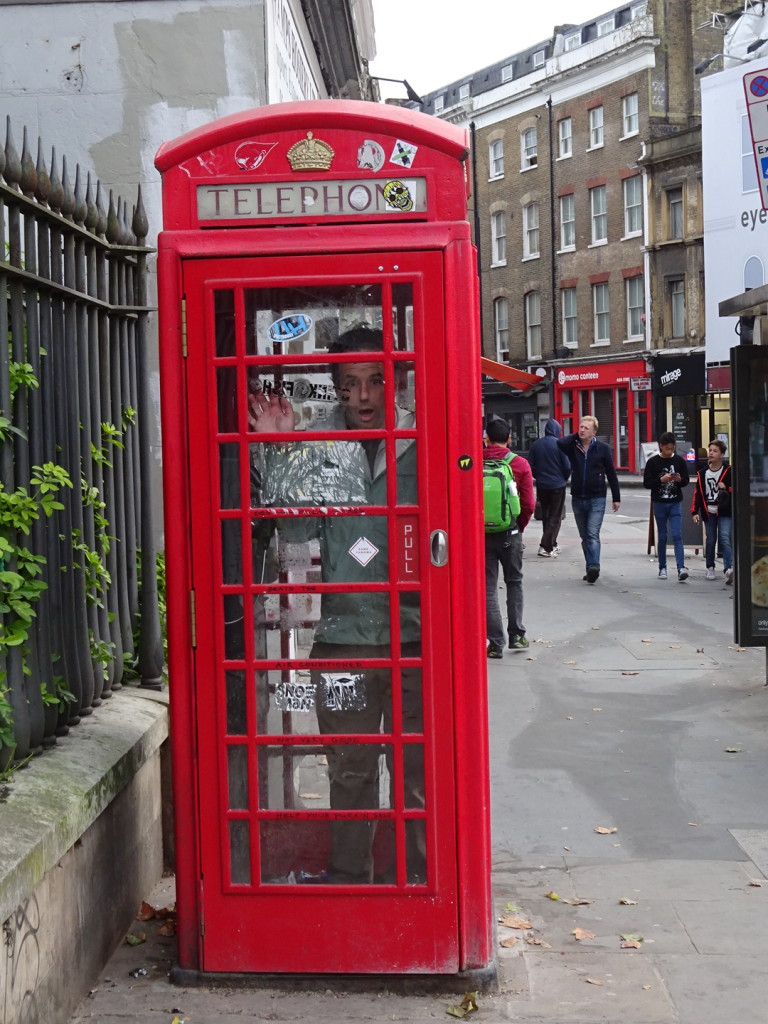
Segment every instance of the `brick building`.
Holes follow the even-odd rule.
[[[598,416],[601,436],[613,445],[619,465],[631,471],[641,468],[641,445],[662,429],[675,429],[680,442],[698,447],[697,418],[690,414],[704,386],[704,330],[700,110],[695,64],[723,46],[704,0],[635,0],[582,24],[555,27],[552,37],[426,97],[425,110],[470,127],[473,141],[473,210],[480,269],[483,348],[486,356],[540,373],[549,387],[524,396],[498,385],[486,386],[486,412],[509,419],[516,449],[525,451],[547,417],[553,414],[568,430],[586,412]]]

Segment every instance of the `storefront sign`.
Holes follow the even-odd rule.
[[[646,376],[644,377],[636,377],[630,378],[630,390],[636,392],[652,390],[652,378]]]
[[[627,360],[615,362],[569,367],[562,367],[557,370],[556,379],[558,386],[566,388],[591,388],[610,387],[619,384],[627,384],[632,377],[638,377],[645,374],[646,367],[645,360]]]
[[[301,180],[274,182],[201,185],[197,186],[197,210],[200,221],[263,220],[297,217],[320,217],[427,212],[426,182],[424,178],[383,178],[352,180]]]
[[[705,355],[703,352],[674,356],[659,356],[654,361],[655,389],[665,395],[698,395],[703,393],[705,378]]]

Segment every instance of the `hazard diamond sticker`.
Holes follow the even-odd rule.
[[[379,549],[365,537],[360,537],[352,546],[349,550],[349,554],[362,566],[367,566],[372,559],[379,553]]]

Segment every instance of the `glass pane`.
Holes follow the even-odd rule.
[[[394,422],[396,427],[402,429],[411,429],[415,426],[416,406],[416,389],[414,364],[410,362],[399,362],[396,367],[394,396],[395,408]],[[411,419],[403,414],[411,414]]]
[[[243,609],[242,598],[238,595],[228,595],[223,596],[224,641],[225,657],[226,661],[241,661],[245,658]]]
[[[228,365],[223,367],[219,367],[216,372],[218,419],[218,432],[223,433],[234,433],[238,431],[237,386],[238,375],[236,366]]]
[[[363,325],[381,330],[381,286],[372,284],[359,285],[313,286],[286,288],[249,289],[245,291],[246,355],[309,353],[328,350],[349,329]]]
[[[235,329],[235,317],[234,294],[232,290],[222,290],[214,291],[214,303],[216,354],[218,358],[236,356]]]
[[[227,735],[245,735],[247,727],[247,718],[245,680],[245,672],[237,670],[225,671]]]
[[[236,584],[242,582],[241,520],[237,519],[226,519],[221,521],[222,555],[222,579],[225,584]]]
[[[233,884],[250,884],[251,880],[250,859],[250,845],[249,824],[247,820],[234,820],[229,822],[230,850],[230,860],[231,880]]]
[[[335,809],[389,808],[391,749],[390,745],[349,743],[325,747],[316,744],[304,746],[291,745],[262,747],[259,751],[259,772],[261,780],[267,779],[266,791],[260,792],[260,805],[265,809],[328,810],[335,803]]]
[[[413,303],[413,291],[411,283],[401,283],[392,285],[392,321],[394,340],[394,349],[399,350],[413,350],[414,346]]]
[[[239,446],[235,444],[221,444],[219,448],[220,470],[220,508],[225,509],[240,508],[240,499],[239,462]]]
[[[248,749],[243,745],[227,747],[229,809],[247,809],[249,805],[248,764]]]
[[[322,820],[271,820],[262,822],[260,830],[262,882],[266,884],[309,884],[370,883],[391,884],[395,882],[395,840],[393,822],[386,820],[357,820],[353,822]],[[351,851],[349,858],[337,863],[333,860],[332,848]],[[362,858],[354,852],[363,849]]]

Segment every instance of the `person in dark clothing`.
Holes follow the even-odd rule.
[[[614,513],[620,506],[620,489],[611,451],[607,444],[597,439],[598,420],[592,416],[585,416],[580,420],[578,432],[556,440],[557,445],[569,458],[572,470],[571,483],[572,509],[581,540],[586,564],[586,573],[582,579],[593,585],[600,575],[600,531],[605,511],[607,489],[610,484]]]
[[[523,576],[522,569],[523,553],[522,532],[532,516],[535,504],[531,467],[525,458],[517,456],[509,463],[520,499],[520,512],[512,527],[504,532],[485,533],[486,599],[487,636],[488,640],[487,656],[496,660],[503,657],[504,633],[499,605],[498,590],[499,565],[501,565],[506,591],[508,646],[511,651],[526,650],[529,645],[523,620]],[[510,453],[506,446],[510,434],[507,422],[496,417],[489,423],[487,429],[488,444],[483,451],[484,460],[496,461],[508,457]]]
[[[653,511],[658,530],[657,549],[659,568],[658,579],[667,580],[667,546],[668,528],[672,535],[679,583],[687,580],[689,574],[684,562],[684,546],[682,538],[682,488],[689,483],[689,473],[686,461],[677,453],[674,433],[666,432],[659,437],[659,453],[648,459],[644,472],[644,487],[650,489]]]
[[[559,553],[557,541],[563,514],[567,481],[571,473],[571,466],[567,456],[557,447],[557,440],[561,435],[561,427],[555,419],[549,419],[545,425],[544,436],[535,441],[531,447],[528,457],[536,484],[536,497],[541,507],[542,519],[542,537],[537,555],[544,557],[556,557]]]
[[[691,508],[692,517],[695,524],[703,520],[706,534],[705,548],[706,580],[715,580],[715,557],[718,544],[722,552],[725,582],[730,585],[733,581],[732,544],[732,478],[731,467],[724,462],[726,447],[723,441],[715,439],[708,445],[708,465],[698,472]]]

